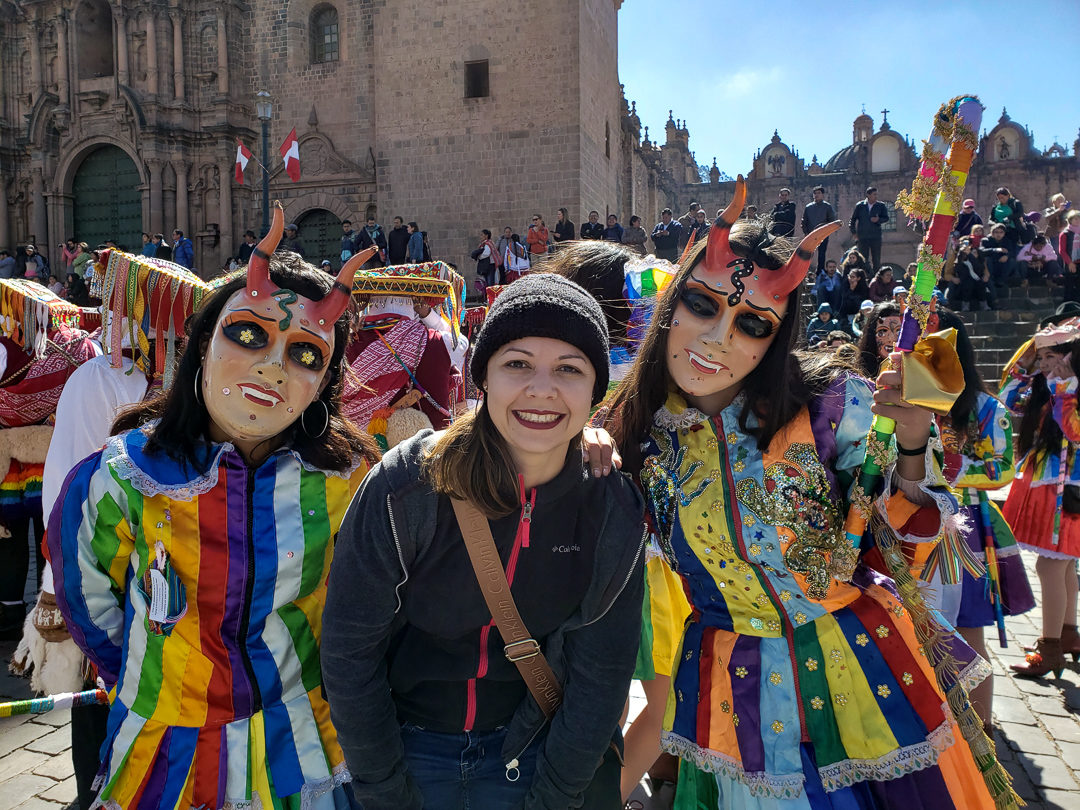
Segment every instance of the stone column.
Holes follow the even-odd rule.
[[[222,95],[227,95],[229,91],[229,85],[227,31],[227,21],[225,12],[223,8],[219,8],[217,14],[217,47],[218,69],[218,92]]]
[[[115,5],[113,9],[116,31],[116,43],[117,75],[118,83],[122,85],[129,85],[129,64],[126,11],[121,5]]]
[[[37,102],[42,90],[43,78],[40,45],[40,25],[36,19],[29,22],[30,34],[31,82],[32,104]]]
[[[232,202],[232,192],[233,174],[231,166],[227,166],[221,170],[219,191],[220,195],[219,201],[220,217],[219,227],[221,243],[218,249],[218,266],[224,266],[226,258],[230,257],[235,243],[235,237],[233,229]],[[229,148],[228,143],[225,148]]]
[[[148,229],[152,234],[165,231],[163,224],[162,183],[162,177],[163,161],[156,159],[147,159],[146,163],[149,180],[149,196]]]
[[[32,224],[34,232],[35,245],[43,255],[49,256],[47,211],[45,206],[44,183],[42,169],[39,165],[31,169],[32,191]]]
[[[13,247],[10,243],[10,235],[9,216],[7,192],[7,178],[3,176],[0,180],[0,247],[12,251]]]
[[[68,19],[68,12],[64,9],[58,17],[56,25],[57,39],[57,71],[59,106],[64,107],[69,106],[69,87],[67,41]]]
[[[176,9],[169,9],[169,16],[172,24],[173,42],[173,63],[174,97],[177,101],[181,101],[185,98],[182,17],[180,11]]]
[[[192,238],[193,233],[188,216],[188,175],[190,164],[183,160],[173,160],[172,164],[176,177],[176,222],[173,226],[184,231],[185,236]]]
[[[150,95],[156,95],[158,91],[158,68],[155,15],[151,12],[148,16],[146,22],[146,46],[147,68],[147,90]]]

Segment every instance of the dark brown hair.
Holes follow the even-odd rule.
[[[616,243],[604,241],[587,240],[566,243],[544,266],[545,271],[557,274],[569,279],[587,290],[600,304],[606,318],[611,346],[626,344],[628,322],[631,312],[631,305],[626,299],[623,291],[625,280],[624,265],[636,255],[628,249]]]
[[[859,341],[860,365],[862,374],[871,379],[876,378],[879,372],[882,359],[878,356],[878,347],[876,333],[877,327],[883,318],[894,316],[898,317],[902,314],[900,306],[892,300],[888,300],[875,305],[866,319],[862,327],[862,333]]]
[[[1016,440],[1016,455],[1018,459],[1032,450],[1038,455],[1052,452],[1056,453],[1060,450],[1063,433],[1061,428],[1051,411],[1050,395],[1045,376],[1041,373],[1035,373],[1032,379],[1028,399],[1025,405]],[[1071,367],[1074,375],[1080,375],[1080,341],[1050,347],[1053,352],[1064,355],[1071,354]]]
[[[121,412],[112,428],[113,434],[138,427],[153,420],[159,420],[146,443],[147,453],[162,453],[202,473],[203,450],[209,437],[209,416],[202,398],[193,395],[205,352],[221,312],[229,298],[246,285],[246,274],[241,270],[215,291],[189,320],[187,340],[170,389]],[[363,456],[370,463],[377,461],[380,454],[373,438],[362,433],[341,415],[341,393],[343,385],[344,355],[354,316],[351,304],[334,325],[334,348],[328,366],[330,377],[319,398],[329,414],[328,428],[320,435],[313,438],[304,431],[298,418],[281,436],[281,445],[295,450],[304,462],[318,469],[341,471],[349,469],[357,456]],[[332,278],[292,253],[278,253],[270,258],[270,277],[275,284],[312,300],[320,300],[331,291]],[[323,409],[315,407],[314,424],[321,424]]]
[[[743,381],[744,404],[738,418],[740,427],[755,437],[761,450],[767,450],[775,434],[794,418],[798,411],[826,389],[843,371],[851,371],[832,354],[798,351],[794,348],[800,333],[795,324],[799,316],[802,289],[801,285],[788,296],[787,309],[773,342],[757,366]],[[649,434],[655,413],[663,404],[674,385],[667,370],[666,346],[673,315],[692,269],[704,258],[707,242],[696,245],[675,279],[663,293],[657,303],[638,355],[630,371],[609,399],[604,425],[612,435],[624,458],[626,471],[638,473],[641,466],[640,444]],[[761,221],[741,219],[731,228],[730,245],[733,254],[746,257],[758,244],[766,228]],[[778,236],[769,247],[756,254],[765,270],[773,270],[782,267],[795,251],[796,242]],[[749,427],[748,420],[753,413],[758,421],[757,427]]]

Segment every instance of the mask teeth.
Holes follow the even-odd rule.
[[[354,277],[356,272],[377,252],[377,247],[373,246],[352,256],[343,266],[337,277],[331,290],[315,307],[315,316],[320,326],[329,326],[336,322],[348,305],[351,296]]]
[[[257,296],[261,293],[268,294],[272,290],[269,272],[269,257],[273,254],[280,242],[284,228],[284,218],[283,209],[279,201],[275,201],[271,225],[269,231],[254,249],[249,260],[247,275],[247,290],[250,295]]]

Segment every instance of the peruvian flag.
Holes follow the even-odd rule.
[[[235,168],[235,178],[237,183],[244,184],[243,175],[252,154],[242,142],[237,137],[237,148]]]
[[[279,150],[282,157],[285,163],[285,170],[287,174],[293,182],[299,182],[300,176],[299,147],[295,127],[294,127]]]

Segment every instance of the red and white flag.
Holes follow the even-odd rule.
[[[235,178],[237,183],[243,184],[243,178],[244,172],[252,154],[238,137],[237,142],[237,148],[235,168]]]
[[[281,155],[285,163],[285,170],[287,174],[293,182],[299,182],[300,176],[299,147],[295,128],[294,127],[279,150]]]

